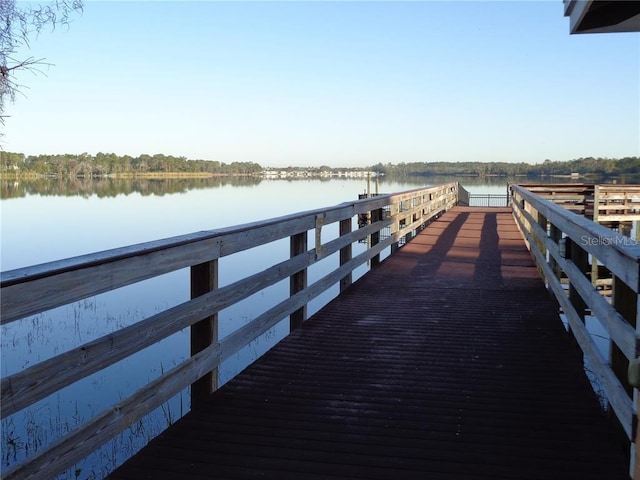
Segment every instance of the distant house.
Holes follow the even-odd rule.
[[[633,32],[640,32],[640,1],[607,1],[585,0],[563,0],[564,6],[564,15],[570,18],[570,34],[587,33]]]

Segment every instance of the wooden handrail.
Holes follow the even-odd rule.
[[[1,323],[5,324],[95,295],[185,268],[191,268],[191,299],[133,324],[1,379],[1,414],[4,418],[187,327],[197,332],[197,340],[192,339],[192,356],[137,391],[3,473],[4,479],[49,478],[71,467],[139,419],[191,385],[193,402],[216,389],[216,370],[220,364],[284,318],[290,316],[292,329],[306,319],[306,305],[334,284],[348,289],[353,271],[405,237],[421,229],[431,220],[458,203],[461,187],[456,182],[444,185],[379,196],[238,226],[190,234],[4,272],[0,275]],[[224,287],[218,287],[217,261],[221,258],[289,237],[291,241],[290,258]],[[217,315],[219,311],[287,278],[291,281],[290,296],[226,337],[218,338]],[[307,285],[306,268],[338,252],[340,256],[339,266],[320,279]],[[381,239],[353,258],[351,244],[380,234],[382,229],[391,229],[391,235]],[[358,215],[387,211],[362,228],[351,229]],[[323,243],[321,232],[324,226],[339,223],[339,235]],[[315,231],[315,245],[310,249],[305,242],[310,231]]]
[[[596,375],[606,397],[630,442],[634,442],[636,438],[635,426],[637,412],[628,375],[631,371],[628,366],[637,364],[639,355],[638,346],[640,338],[640,313],[637,308],[640,289],[640,244],[586,218],[569,211],[539,195],[539,188],[530,191],[526,185],[511,185],[513,214],[529,248],[549,288],[554,294],[567,318],[570,330],[588,361],[591,369]],[[619,351],[621,355],[604,358],[596,346],[585,325],[585,313],[587,309],[599,320],[610,336],[611,350]],[[614,286],[613,299],[611,304],[598,292],[588,277],[593,268],[589,264],[589,255],[612,273]],[[567,277],[570,285],[567,291],[561,283],[562,274]],[[548,186],[556,191],[558,187]]]

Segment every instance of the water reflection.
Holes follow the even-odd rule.
[[[52,196],[74,196],[87,197],[95,195],[100,198],[113,197],[123,194],[139,193],[144,196],[149,195],[161,196],[171,194],[184,193],[190,190],[215,188],[224,186],[241,187],[258,185],[262,181],[261,177],[239,176],[217,176],[200,178],[188,177],[148,178],[144,177],[128,178],[113,178],[109,177],[89,178],[76,177],[52,178],[43,177],[39,178],[30,178],[0,181],[0,198],[4,199],[24,197],[29,195]]]
[[[30,195],[88,197],[94,195],[101,198],[138,193],[144,196],[151,195],[159,196],[184,193],[191,190],[216,188],[228,186],[233,187],[253,187],[265,182],[292,183],[310,181],[318,183],[329,183],[337,180],[328,177],[268,179],[256,176],[216,176],[212,177],[146,177],[124,178],[102,177],[91,178],[75,177],[53,178],[48,177],[8,179],[0,180],[0,199],[20,198]],[[488,193],[499,188],[505,191],[508,183],[582,183],[587,182],[610,183],[614,181],[621,183],[640,183],[640,175],[606,179],[601,177],[596,177],[573,179],[558,177],[535,178],[523,176],[456,176],[441,175],[437,176],[425,176],[379,177],[371,179],[370,186],[372,193],[378,188],[380,193],[393,193],[388,187],[394,185],[419,186],[434,185],[458,181],[468,189],[484,188],[481,193]],[[356,179],[361,184],[366,191],[364,179]]]

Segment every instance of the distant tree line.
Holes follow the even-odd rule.
[[[178,157],[161,154],[150,155],[144,154],[134,157],[128,155],[120,156],[113,153],[99,153],[94,156],[84,153],[79,155],[69,154],[26,156],[20,153],[0,152],[0,174],[32,174],[46,176],[81,178],[125,175],[177,173],[223,175],[257,175],[266,170],[290,171],[303,170],[311,173],[315,172],[361,170],[370,170],[390,176],[472,175],[481,177],[490,176],[543,176],[579,174],[604,176],[628,174],[640,174],[640,157],[625,157],[620,159],[587,157],[566,161],[552,161],[548,159],[538,164],[498,162],[420,162],[395,164],[389,163],[381,163],[365,168],[356,167],[338,168],[326,166],[314,167],[288,167],[273,169],[266,169],[256,162],[234,162],[227,164],[223,162],[206,160],[190,160],[185,157]]]
[[[94,156],[84,153],[79,155],[69,154],[26,156],[20,153],[0,152],[0,172],[5,173],[34,174],[62,177],[99,177],[107,175],[161,173],[178,173],[224,175],[250,175],[262,172],[262,168],[259,164],[252,162],[233,162],[229,164],[217,161],[197,160],[188,160],[187,158],[161,154],[150,155],[146,154],[134,157],[128,155],[120,156],[113,153],[98,153]]]
[[[393,164],[379,164],[372,166],[371,170],[391,176],[426,176],[435,175],[514,176],[518,175],[533,176],[569,175],[574,172],[585,176],[590,174],[602,176],[625,174],[640,174],[640,157],[627,157],[619,159],[586,157],[567,161],[552,161],[548,159],[539,164],[496,162],[421,162]]]

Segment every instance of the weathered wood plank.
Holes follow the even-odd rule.
[[[194,262],[201,263],[215,257],[220,251],[219,239],[205,239],[193,245],[182,245],[148,253],[139,253],[133,257],[120,258],[118,249],[105,254],[104,263],[96,264],[88,263],[78,259],[50,263],[51,270],[48,274],[40,273],[39,268],[20,269],[25,281],[7,281],[7,285],[2,285],[2,314],[0,322],[5,324],[21,318],[128,285],[189,266]],[[68,270],[62,267],[69,264]],[[14,273],[8,272],[9,278]]]
[[[640,220],[640,214],[633,214],[627,213],[622,215],[606,214],[601,214],[599,217],[599,222],[605,223],[608,222],[619,222],[632,221],[636,221]]]
[[[609,203],[604,205],[599,205],[598,210],[602,211],[605,210],[628,210],[640,208],[640,204],[635,206],[630,204],[613,204]]]

